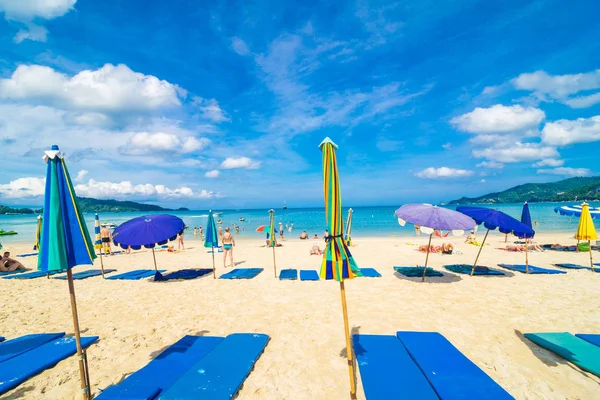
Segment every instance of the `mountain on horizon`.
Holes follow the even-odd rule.
[[[110,199],[100,199],[81,197],[77,197],[78,205],[82,212],[115,212],[158,211],[175,211],[172,209],[164,208],[157,205],[147,204],[131,201],[125,201]],[[0,214],[38,214],[42,212],[42,209],[24,208],[16,208],[0,205]],[[188,211],[188,208],[179,208],[178,211]]]

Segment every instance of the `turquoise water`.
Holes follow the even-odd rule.
[[[387,206],[379,207],[354,207],[352,237],[366,237],[377,236],[381,237],[414,235],[414,228],[408,224],[404,227],[400,226],[394,216],[394,211],[399,207]],[[293,226],[292,234],[286,231],[287,236],[299,236],[304,229],[312,237],[316,232],[321,238],[326,227],[324,208],[303,208],[298,209],[276,210],[275,215],[277,224],[281,221],[284,225]],[[532,221],[538,221],[538,225],[534,229],[539,232],[574,232],[577,226],[578,219],[557,214],[553,210],[557,206],[571,203],[531,203],[530,208],[532,216]],[[221,219],[223,227],[235,224],[240,225],[240,237],[257,238],[262,238],[264,234],[254,232],[256,228],[269,222],[269,214],[267,209],[253,210],[224,210],[222,215],[214,219]],[[18,235],[0,237],[0,243],[6,244],[18,242],[34,242],[36,223],[36,215],[0,215],[0,229],[17,231]],[[187,231],[188,237],[192,235],[192,227],[206,227],[208,211],[174,211],[169,213],[180,217],[191,229]],[[109,213],[100,214],[100,222],[110,222],[118,225],[132,218],[148,214],[139,212]],[[504,204],[494,207],[520,220],[522,204],[518,204]],[[94,213],[86,213],[85,218],[89,230],[93,235],[94,223]],[[344,215],[347,216],[347,208],[344,208]],[[600,203],[590,205],[598,207]],[[238,221],[243,217],[245,221]]]

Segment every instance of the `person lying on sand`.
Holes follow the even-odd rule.
[[[442,254],[453,254],[454,248],[452,244],[453,243],[443,243],[441,247],[441,250]]]
[[[310,255],[322,255],[323,253],[323,251],[322,251],[317,243],[314,243],[310,251]]]
[[[308,235],[306,231],[303,231],[300,236],[299,238],[302,240],[306,240],[308,239]]]
[[[429,248],[429,252],[432,253],[439,253],[442,251],[442,247],[438,246],[431,245]],[[421,245],[418,250],[418,251],[426,253],[427,251],[427,245]]]
[[[523,252],[527,250],[532,251],[538,251],[543,252],[544,250],[543,248],[536,244],[532,244],[527,246],[527,248],[523,245],[507,245],[506,248],[507,251],[518,252]]]
[[[0,259],[0,272],[10,272],[18,270],[23,270],[25,271],[29,269],[25,267],[18,261],[10,258],[10,252],[6,251]]]

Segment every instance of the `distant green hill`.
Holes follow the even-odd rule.
[[[78,197],[78,204],[82,212],[128,212],[139,211],[143,212],[150,211],[172,211],[174,210],[165,208],[155,205],[139,203],[131,201],[122,201],[110,199],[109,200],[105,200],[90,198]],[[41,213],[43,210],[35,210],[28,208],[14,208],[0,205],[0,214],[28,214]],[[178,211],[187,211],[187,208],[179,208]]]
[[[594,177],[578,177],[566,179],[561,181],[546,183],[530,183],[517,186],[501,192],[490,193],[479,197],[472,198],[464,197],[457,200],[453,200],[448,204],[482,204],[531,202],[538,202],[588,200],[589,201],[600,199],[600,176]]]

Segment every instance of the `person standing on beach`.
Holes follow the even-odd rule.
[[[284,241],[284,236],[283,223],[281,222],[279,222],[279,228],[280,240]]]
[[[178,234],[177,238],[178,244],[178,250],[182,249],[185,250],[184,241],[184,230],[183,230]]]
[[[230,264],[232,268],[234,267],[233,256],[233,248],[235,245],[235,241],[233,236],[230,231],[230,227],[227,227],[222,237],[223,249],[224,256],[223,257],[223,264],[225,269],[226,263],[227,255],[230,254]]]
[[[201,240],[204,240],[203,235],[203,228],[201,227],[198,228],[199,234],[199,236]]]
[[[112,234],[106,225],[102,225],[102,227],[100,231],[102,244],[103,244],[105,254],[109,254],[112,255],[113,253],[111,248]]]
[[[239,225],[235,225],[235,231],[236,235],[239,234]]]
[[[414,227],[416,236],[420,236],[421,235],[420,226],[421,225],[415,224]]]
[[[219,238],[221,241],[222,243],[223,237],[223,229],[220,225],[218,228],[218,234]]]
[[[194,237],[195,239],[198,235],[198,228],[196,227],[194,227],[193,233],[194,235]]]

